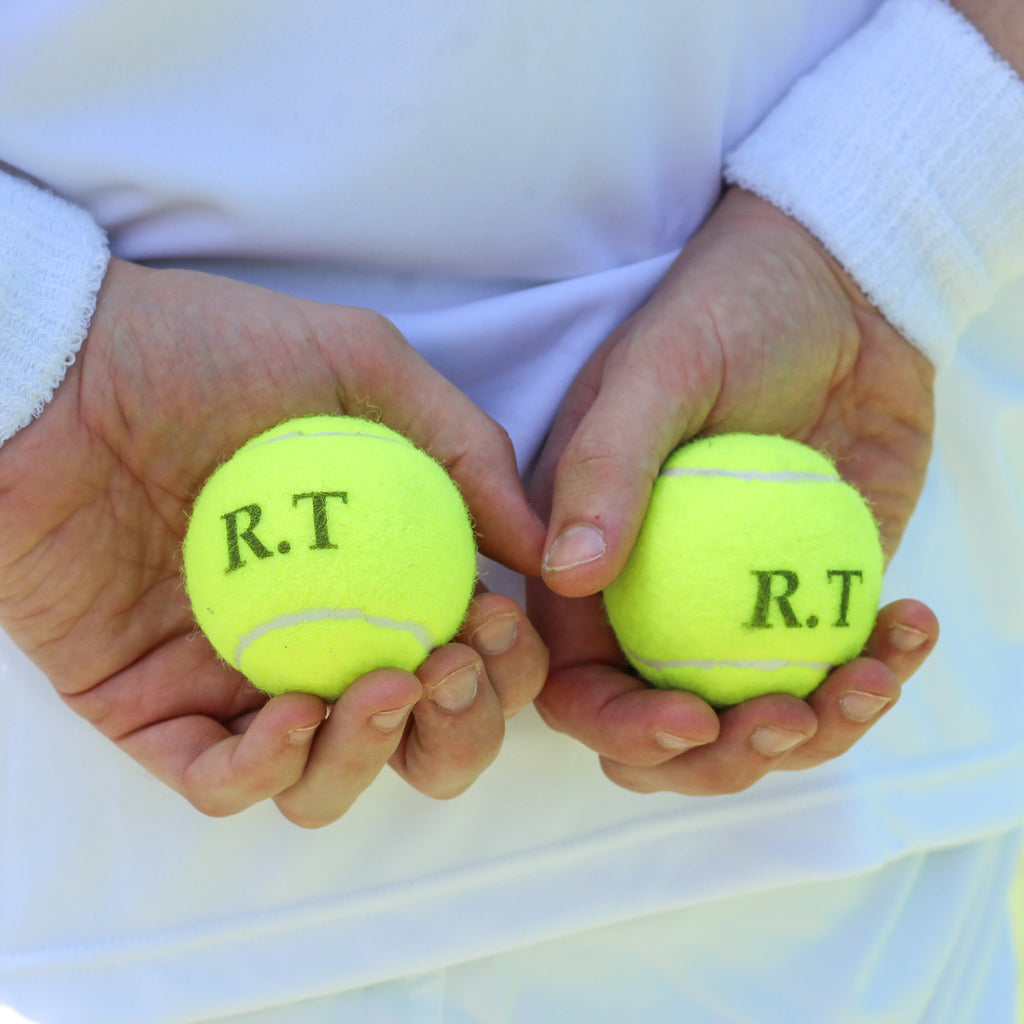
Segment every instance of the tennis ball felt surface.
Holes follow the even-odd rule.
[[[472,526],[461,495],[443,467],[401,435],[377,423],[345,416],[319,416],[290,420],[250,440],[212,474],[195,501],[183,548],[186,587],[196,620],[220,656],[269,694],[303,690],[334,700],[357,677],[376,668],[393,667],[414,671],[433,648],[449,641],[461,626],[476,585],[476,551]]]
[[[798,442],[774,436],[730,434],[709,437],[688,443],[669,456],[656,483],[641,533],[622,574],[604,591],[605,607],[620,645],[636,671],[655,686],[693,691],[715,706],[725,707],[764,693],[784,692],[803,697],[815,689],[831,668],[859,655],[874,625],[881,589],[884,560],[875,518],[857,490],[841,480],[829,458]]]

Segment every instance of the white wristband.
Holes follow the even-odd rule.
[[[8,439],[43,410],[84,341],[109,256],[105,235],[87,213],[62,199],[0,169],[0,443]]]
[[[989,305],[998,287],[1024,271],[1024,84],[965,18],[942,0],[887,0],[870,21],[799,82],[753,133],[726,158],[726,180],[755,192],[796,218],[821,240],[891,323],[940,366],[947,362],[967,321]]]

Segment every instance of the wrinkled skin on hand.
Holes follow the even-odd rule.
[[[180,546],[191,502],[209,472],[250,436],[290,416],[320,412],[370,415],[407,435],[445,464],[468,500],[485,553],[523,572],[538,571],[543,534],[526,502],[508,438],[499,427],[421,359],[388,321],[367,311],[302,301],[209,274],[144,268],[115,259],[108,270],[85,346],[43,415],[0,449],[0,621],[72,708],[207,814],[225,815],[270,798],[290,820],[310,827],[339,818],[387,762],[421,791],[444,798],[462,791],[490,764],[502,740],[505,719],[533,699],[546,676],[546,649],[518,606],[504,596],[479,592],[458,641],[435,651],[415,675],[386,669],[357,680],[330,711],[319,697],[294,693],[269,700],[218,659],[195,628],[180,579]]]
[[[927,359],[892,328],[816,240],[785,214],[748,192],[730,190],[642,308],[612,335],[582,370],[566,398],[530,486],[536,506],[550,515],[543,581],[530,587],[530,611],[551,651],[551,674],[537,704],[546,722],[594,748],[610,778],[634,790],[713,794],[742,790],[774,768],[807,768],[844,753],[896,702],[902,684],[920,665],[937,640],[938,626],[932,611],[917,601],[899,601],[883,610],[863,657],[834,671],[806,702],[776,693],[751,700],[719,714],[692,694],[652,690],[629,674],[603,613],[599,592],[616,576],[631,550],[661,463],[677,445],[698,434],[745,431],[784,434],[828,452],[874,507],[888,556],[895,551],[922,488],[931,450],[933,369]]]

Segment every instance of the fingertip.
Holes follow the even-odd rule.
[[[562,597],[579,598],[598,594],[614,579],[625,559],[614,557],[614,545],[607,530],[593,523],[575,522],[558,532],[546,546],[541,566],[543,583],[554,593]]]
[[[477,627],[469,638],[469,643],[480,653],[486,656],[497,656],[505,653],[513,647],[519,635],[519,626],[520,616],[513,612],[493,615]]]
[[[898,649],[907,653],[917,651],[929,641],[929,633],[905,623],[895,623],[889,630],[889,642]]]
[[[598,527],[590,523],[583,522],[572,524],[562,530],[547,548],[545,552],[542,565],[546,576],[556,576],[561,573],[574,570],[597,562],[606,554],[608,545],[603,531]]]
[[[481,554],[523,575],[539,576],[547,528],[531,505],[517,467],[515,452],[507,433],[487,418],[491,429],[483,430],[476,446],[448,465],[448,469],[461,491],[472,516]]]
[[[850,689],[840,697],[838,703],[843,716],[856,725],[864,725],[874,721],[890,708],[894,702],[895,698],[889,695],[874,693],[866,690]]]
[[[865,655],[889,665],[903,681],[927,658],[939,640],[939,621],[930,608],[919,601],[904,599],[889,604],[880,611],[873,632],[865,650]]]
[[[480,690],[483,670],[479,662],[474,662],[454,669],[426,688],[426,696],[436,707],[446,714],[455,715],[467,710],[474,702]]]
[[[475,522],[479,535],[478,541],[480,553],[517,573],[530,577],[540,577],[546,536],[545,528],[521,495],[510,495],[508,501],[496,501],[494,510],[476,506]]]
[[[378,732],[390,733],[399,729],[415,705],[423,697],[423,687],[416,675],[399,669],[385,668],[372,671],[354,681],[341,695],[331,710],[331,720],[344,718],[349,723],[364,723]]]
[[[328,710],[326,702],[320,697],[312,694],[296,692],[288,692],[269,697],[263,705],[230,720],[225,726],[235,735],[251,734],[250,739],[261,736],[264,743],[271,744],[277,742],[291,743],[297,742],[301,745],[303,735],[308,731],[312,735],[327,716]]]
[[[514,599],[504,594],[489,592],[481,588],[474,600],[458,636],[483,656],[496,656],[506,653],[514,646],[524,627],[529,625],[521,609]]]

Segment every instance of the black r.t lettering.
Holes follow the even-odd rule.
[[[766,629],[774,627],[768,618],[772,600],[776,603],[784,624],[788,628],[799,628],[801,624],[793,610],[789,600],[799,586],[799,580],[796,573],[788,570],[752,570],[758,581],[758,586],[753,613],[750,621],[745,624],[748,628]],[[775,576],[785,581],[786,590],[780,594],[772,594],[772,583]]]
[[[836,622],[832,624],[836,627],[849,627],[847,619],[852,582],[852,578],[856,577],[863,583],[863,572],[859,570],[827,570],[827,576],[830,584],[834,576],[842,578],[838,616]]]
[[[272,553],[256,536],[254,530],[261,517],[262,511],[258,504],[254,503],[225,514],[220,517],[225,521],[228,562],[226,571],[231,572],[247,564],[241,556],[240,541],[244,541],[254,555],[261,559],[270,557]],[[248,524],[243,532],[238,529],[238,518],[241,513],[246,513],[248,517]]]
[[[347,505],[347,492],[312,492],[293,495],[293,507],[297,507],[300,500],[311,500],[315,543],[311,545],[310,550],[337,549],[337,545],[331,542],[328,529],[327,508],[327,498],[337,498]]]

